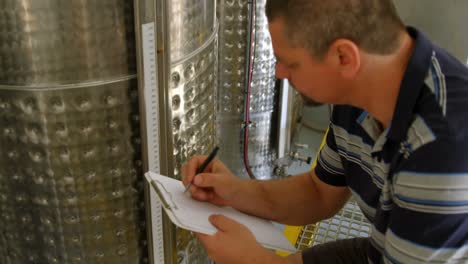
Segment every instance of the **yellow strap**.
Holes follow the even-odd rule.
[[[286,226],[283,232],[283,233],[288,240],[294,245],[295,245],[298,238],[303,228],[303,226]],[[277,254],[281,256],[286,256],[290,255],[290,253],[277,250],[276,253]]]
[[[317,154],[320,152],[325,145],[326,144],[326,140],[328,133],[329,130],[328,127],[325,133],[318,151]],[[317,165],[318,155],[316,155],[316,158],[315,158],[311,168],[314,169],[316,166]]]

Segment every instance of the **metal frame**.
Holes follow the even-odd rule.
[[[294,106],[294,94],[293,90],[288,81],[286,79],[279,81],[281,82],[280,89],[279,119],[278,126],[278,158],[285,157],[290,150],[291,140],[292,135],[291,134],[292,122],[293,122],[291,113]]]
[[[155,170],[155,171],[168,176],[173,176],[173,171],[169,169],[173,167],[173,157],[168,150],[173,148],[173,144],[171,134],[171,125],[169,121],[171,113],[168,95],[168,82],[170,74],[170,47],[168,11],[170,7],[170,1],[164,0],[134,0],[135,14],[135,25],[137,45],[137,61],[139,85],[139,93],[141,122],[143,167],[144,171]],[[154,109],[159,113],[158,120],[154,120],[158,126],[159,137],[157,141],[158,146],[157,149],[149,149],[148,139],[151,138],[152,129],[147,122],[148,118],[152,118],[146,110],[149,106],[147,105],[152,99],[145,89],[145,77],[142,44],[143,46],[142,24],[154,23],[155,48],[154,52],[156,60],[156,76],[157,86],[151,88],[153,93],[157,93],[158,97],[156,101],[159,109]],[[155,234],[158,230],[152,230],[152,209],[149,205],[150,201],[149,185],[145,186],[145,197],[147,217],[147,223],[148,244],[150,263],[154,263],[155,257],[155,246],[152,241],[154,235],[163,235],[164,263],[176,263],[176,247],[175,228],[166,215],[163,215],[162,222],[162,234]],[[157,161],[150,160],[150,151],[157,151]]]
[[[355,201],[351,200],[343,207],[343,209],[332,218],[325,220],[313,225],[304,226],[297,240],[295,245],[298,250],[302,250],[316,245],[340,239],[359,237],[366,237],[370,236],[371,229],[371,225],[360,210],[358,205]]]

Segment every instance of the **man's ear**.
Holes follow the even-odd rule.
[[[349,40],[345,39],[338,39],[330,46],[328,51],[327,56],[335,66],[337,70],[344,78],[349,79],[353,79],[358,73],[360,69],[361,63],[361,56],[359,48],[355,43]]]

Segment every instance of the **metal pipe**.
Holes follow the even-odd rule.
[[[253,0],[248,3],[250,8],[249,23],[249,30],[248,45],[247,54],[248,62],[247,67],[246,90],[244,96],[245,105],[244,120],[244,133],[243,158],[245,167],[248,174],[251,179],[255,179],[255,176],[252,171],[250,167],[249,160],[248,148],[249,142],[249,128],[251,124],[250,117],[250,101],[252,80],[254,59],[255,55],[255,34],[256,4],[256,0]]]

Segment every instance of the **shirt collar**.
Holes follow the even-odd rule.
[[[411,123],[413,118],[412,114],[428,72],[433,52],[433,47],[430,41],[422,33],[411,27],[407,27],[408,34],[415,40],[414,50],[408,64],[401,84],[396,106],[388,135],[388,138],[396,142],[402,141],[406,135],[406,131]]]

